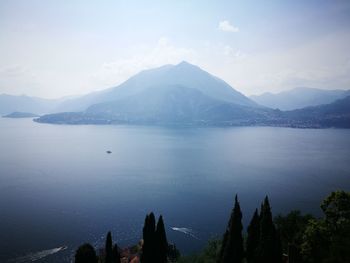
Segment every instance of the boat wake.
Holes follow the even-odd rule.
[[[180,227],[171,227],[172,230],[180,232],[186,235],[188,235],[198,240],[201,240],[195,235],[193,230],[189,228],[182,227],[178,228]]]
[[[34,262],[43,258],[47,257],[47,256],[55,254],[68,248],[65,246],[61,246],[63,247],[52,248],[54,249],[49,249],[33,253],[28,254],[24,256],[20,257],[7,261],[9,263],[15,263],[13,262],[19,263]]]

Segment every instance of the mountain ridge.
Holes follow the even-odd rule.
[[[327,90],[314,88],[302,87],[298,87],[293,89],[277,93],[273,93],[267,92],[260,95],[253,95],[249,97],[260,105],[265,106],[271,108],[277,108],[281,110],[291,110],[320,105],[327,104],[350,95],[350,90]]]
[[[214,76],[198,67],[187,62],[184,61],[176,65],[171,65],[169,64],[159,67],[142,71],[131,77],[116,87],[112,87],[102,91],[92,93],[73,100],[68,100],[61,105],[57,110],[72,111],[84,111],[91,105],[103,102],[112,101],[127,97],[133,95],[151,87],[158,86],[180,85],[186,87],[195,88],[201,91],[205,94],[218,99],[243,105],[258,107],[258,105],[241,93],[237,91],[224,81]]]
[[[50,112],[56,107],[64,100],[63,98],[59,99],[46,99],[37,97],[33,97],[25,95],[18,95],[0,94],[0,114],[3,115],[9,114],[13,112],[30,112],[36,114],[45,114]]]
[[[214,103],[209,107],[200,108],[202,114],[197,118],[177,121],[166,121],[150,119],[146,120],[137,119],[133,119],[117,116],[111,112],[101,111],[69,112],[46,115],[34,120],[38,122],[58,124],[131,124],[154,125],[162,125],[203,126],[267,126],[280,127],[303,128],[350,128],[350,95],[329,104],[308,107],[290,111],[283,111],[264,108],[257,108],[242,106],[224,102]]]

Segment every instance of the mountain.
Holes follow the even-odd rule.
[[[5,118],[30,118],[39,117],[39,115],[31,113],[25,112],[13,112],[9,114],[2,116]]]
[[[350,128],[350,96],[335,101],[329,104],[314,106],[296,110],[283,112],[283,118],[287,120],[297,126],[316,127],[324,128],[329,127]]]
[[[257,107],[257,104],[242,94],[232,88],[229,84],[194,65],[184,62],[182,62],[176,65],[167,65],[157,68],[143,71],[128,79],[128,80],[116,87],[93,93],[74,99],[68,100],[61,104],[55,111],[84,111],[91,105],[104,102],[120,100],[140,93],[152,88],[161,87],[165,89],[168,87],[179,86],[195,89],[212,98],[241,105],[248,106]]]
[[[130,78],[119,86],[66,101],[59,106],[65,113],[52,114],[43,116],[35,121],[41,122],[60,123],[132,123],[155,124],[203,124],[207,125],[221,122],[239,123],[261,119],[269,109],[264,109],[248,98],[234,89],[225,82],[194,65],[182,61],[177,65],[167,65],[157,68],[143,71]]]
[[[141,72],[115,88],[93,93],[82,97],[64,102],[65,108],[80,106],[82,110],[74,112],[67,112],[45,115],[34,120],[38,122],[65,124],[122,124],[173,125],[196,125],[205,126],[209,125],[240,126],[255,125],[312,128],[335,127],[349,127],[350,103],[350,96],[328,104],[303,108],[299,110],[283,111],[261,106],[254,102],[235,90],[223,81],[202,70],[196,66],[183,62],[177,65],[168,65],[154,69]],[[321,94],[317,90],[303,89],[296,89],[296,94]],[[321,96],[315,96],[320,103]],[[339,94],[340,90],[329,94]]]
[[[36,114],[40,114],[53,112],[56,107],[64,100],[62,99],[58,99],[54,100],[31,97],[25,95],[17,96],[4,94],[0,94],[0,114],[3,115],[9,114],[13,112],[30,112]]]
[[[162,86],[146,89],[137,94],[112,102],[96,104],[89,107],[86,112],[97,114],[109,114],[124,120],[132,121],[155,122],[167,122],[172,123],[202,121],[229,121],[235,119],[245,119],[249,116],[251,118],[259,118],[259,111],[255,111],[255,107],[251,107],[221,100],[203,93],[199,89],[189,88],[179,85],[170,85],[168,86]]]
[[[71,112],[45,115],[34,120],[38,122],[62,124],[139,124],[182,125],[192,125],[207,126],[211,125],[220,126],[271,126],[301,128],[350,128],[350,96],[341,99],[329,104],[315,106],[289,111],[284,111],[253,107],[239,105],[210,98],[200,92],[193,89],[176,86],[175,87],[160,91],[156,89],[152,90],[156,95],[150,99],[142,100],[142,96],[131,97],[126,100],[122,100],[118,103],[106,103],[96,104],[90,107],[87,111],[81,112]]]
[[[271,114],[272,110],[236,104],[210,97],[197,89],[189,88],[178,85],[164,86],[154,87],[143,90],[136,94],[114,101],[95,104],[91,106],[84,112],[62,113],[46,115],[36,120],[37,122],[56,123],[83,124],[116,124],[120,123],[137,124],[183,125],[250,125],[265,119]]]
[[[337,100],[345,97],[350,95],[350,90],[326,90],[300,87],[287,91],[282,92],[275,94],[269,93],[265,93],[261,95],[254,95],[249,98],[253,100],[259,104],[271,108],[283,110],[291,110],[298,109],[311,106],[314,106],[331,103]]]

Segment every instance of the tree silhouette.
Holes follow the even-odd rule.
[[[120,257],[120,253],[119,253],[117,244],[116,243],[113,247],[112,252],[112,262],[115,263],[120,263],[121,261]]]
[[[168,245],[163,218],[161,215],[158,220],[156,231],[156,238],[157,252],[157,261],[160,263],[166,263],[167,261],[168,249]]]
[[[259,245],[260,237],[260,220],[258,212],[258,210],[256,209],[251,220],[247,230],[248,236],[247,235],[246,248],[246,258],[248,263],[251,263],[256,262],[257,258],[257,250]]]
[[[75,263],[97,263],[98,261],[95,250],[90,244],[86,243],[85,243],[78,248],[75,255]]]
[[[153,212],[152,212],[148,215],[146,215],[145,221],[143,229],[143,243],[141,261],[143,263],[152,263],[156,262],[156,253],[155,230],[156,230],[155,219]]]
[[[243,230],[242,221],[242,214],[238,200],[237,194],[235,198],[235,203],[228,225],[227,229],[224,236],[224,240],[222,246],[221,258],[219,260],[220,263],[229,263],[233,262],[242,263],[244,255],[243,245],[242,228]]]
[[[108,232],[105,245],[105,261],[106,263],[110,263],[114,262],[111,260],[113,259],[112,252],[112,239],[111,232]]]
[[[260,217],[260,240],[258,256],[259,256],[259,261],[264,262],[277,263],[281,262],[282,258],[281,251],[281,246],[279,240],[278,234],[276,231],[272,218],[271,208],[269,202],[267,195],[265,198]]]
[[[155,217],[153,213],[146,216],[144,225],[143,230],[143,243],[141,259],[141,263],[166,263],[168,254],[168,245],[165,228],[163,218],[164,217],[160,216],[156,226],[155,221]]]

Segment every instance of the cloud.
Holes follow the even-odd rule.
[[[243,58],[247,57],[246,56],[246,54],[240,50],[239,49],[235,49],[232,47],[228,45],[224,45],[222,48],[223,52],[224,55],[228,57]]]
[[[161,66],[168,64],[177,64],[184,60],[194,63],[196,63],[196,52],[192,49],[174,46],[167,37],[161,37],[157,42],[157,43],[154,47],[142,49],[135,55],[118,59],[114,61],[104,63],[96,73],[92,77],[95,86],[100,87],[99,89],[117,85],[134,75],[143,70]]]
[[[234,26],[235,25],[229,24],[231,23],[227,20],[222,20],[224,21],[220,21],[219,24],[218,29],[222,31],[229,32],[239,32],[239,28]]]

